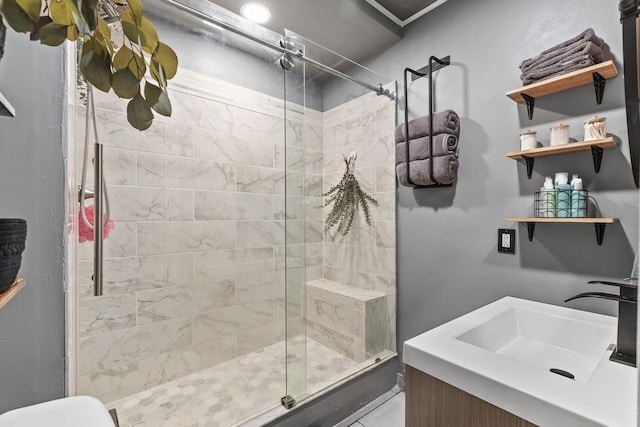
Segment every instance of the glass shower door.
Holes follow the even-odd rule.
[[[286,137],[287,171],[287,226],[295,224],[294,218],[303,220],[304,238],[301,242],[287,231],[287,395],[298,402],[312,396],[395,354],[395,305],[396,301],[395,224],[395,102],[388,97],[378,95],[375,90],[381,85],[391,93],[395,92],[395,83],[291,31],[285,31],[285,37],[293,51],[301,50],[306,60],[284,56],[294,67],[285,72],[287,128]],[[346,170],[345,159],[355,156],[354,174],[362,189],[378,202],[371,206],[371,221],[367,222],[361,211],[356,214],[349,230],[326,227],[327,215],[333,207],[332,203],[325,207],[323,194],[340,182]],[[298,171],[302,171],[302,181],[298,181]]]
[[[104,295],[95,297],[91,292],[93,244],[84,232],[72,234],[78,252],[76,294],[77,330],[75,358],[76,394],[92,394],[117,410],[122,424],[231,426],[275,405],[285,393],[285,271],[288,266],[300,276],[300,259],[289,264],[287,250],[298,257],[300,247],[285,248],[285,240],[301,241],[304,210],[289,215],[285,187],[292,192],[301,178],[300,164],[291,166],[297,174],[289,176],[285,140],[283,70],[277,63],[280,54],[175,10],[170,20],[148,13],[158,31],[180,56],[180,70],[170,85],[173,117],[156,119],[150,130],[138,132],[126,122],[126,102],[96,91],[96,108],[99,139],[104,145],[105,171],[113,227],[104,240]],[[78,133],[74,147],[80,172],[85,106],[78,97]],[[80,204],[72,203],[69,209],[77,219]],[[87,187],[94,189],[90,172]],[[299,198],[300,189],[291,193]]]

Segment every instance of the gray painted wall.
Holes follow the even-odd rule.
[[[585,284],[588,280],[598,278],[620,279],[629,275],[638,241],[638,192],[633,185],[626,131],[622,75],[607,82],[603,103],[597,106],[592,85],[538,99],[533,121],[527,119],[525,106],[517,106],[504,93],[520,86],[518,63],[592,26],[609,45],[621,75],[622,45],[617,1],[574,0],[558,1],[488,0],[480,2],[450,0],[406,28],[404,39],[364,65],[401,82],[404,67],[417,69],[427,64],[429,55],[450,56],[453,64],[435,75],[436,110],[452,108],[461,115],[460,168],[457,186],[447,189],[398,189],[398,268],[399,298],[398,341],[400,345],[406,340],[454,318],[507,295],[559,305],[567,298],[579,292],[599,289]],[[596,246],[594,227],[589,225],[538,225],[533,242],[527,240],[526,227],[505,222],[506,216],[524,216],[543,180],[557,171],[578,173],[597,200],[604,216],[620,217],[620,223],[607,227],[603,246]],[[506,151],[518,150],[518,134],[527,129],[537,130],[539,139],[548,144],[549,127],[561,122],[569,124],[571,137],[582,140],[584,120],[596,114],[607,119],[607,130],[620,143],[617,148],[605,152],[600,174],[594,174],[590,153],[566,155],[537,160],[532,180],[527,180],[525,164],[505,158]],[[427,112],[427,80],[410,84],[410,119]],[[497,254],[497,228],[516,228],[516,255]],[[614,315],[617,309],[614,302],[585,299],[566,304],[573,307]],[[399,107],[399,118],[405,112]]]
[[[52,49],[29,41],[27,36],[8,30],[5,54],[0,63],[0,89],[16,110],[16,118],[0,117],[0,217],[24,217],[28,224],[28,236],[20,276],[26,278],[26,285],[0,312],[0,413],[14,408],[64,396],[64,294],[63,287],[64,237],[66,221],[64,214],[63,113],[64,97],[63,52],[61,48]]]

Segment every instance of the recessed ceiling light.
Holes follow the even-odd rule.
[[[251,2],[243,5],[240,10],[242,16],[251,21],[260,24],[265,23],[269,21],[271,17],[271,13],[269,9],[265,6],[261,4],[253,2]]]

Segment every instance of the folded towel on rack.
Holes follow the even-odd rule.
[[[560,43],[542,52],[538,55],[532,58],[522,61],[519,67],[523,73],[528,70],[551,58],[560,56],[568,52],[575,52],[576,48],[579,50],[585,46],[588,42],[600,48],[604,46],[604,41],[596,35],[592,28],[589,28],[573,38]]]
[[[443,110],[445,111],[433,113],[433,134],[448,133],[459,137],[460,123],[459,116],[452,110]],[[412,139],[428,136],[431,132],[429,114],[409,121],[409,138]],[[405,124],[403,123],[395,128],[395,142],[398,143],[406,140],[405,128]]]
[[[433,176],[436,181],[441,184],[451,184],[455,182],[459,165],[457,156],[453,154],[444,156],[440,156],[422,160],[416,160],[409,163],[411,179],[417,185],[433,185],[437,183],[430,179],[430,163],[433,159]],[[406,163],[401,163],[396,166],[396,173],[399,183],[404,186],[413,187],[407,180],[407,176]]]
[[[525,86],[536,82],[565,74],[585,68],[595,64],[595,63],[590,57],[586,56],[587,57],[577,58],[569,63],[564,65],[561,67],[552,67],[536,70],[520,76],[522,82]]]
[[[458,139],[456,136],[449,134],[440,134],[433,136],[433,153],[434,157],[452,154],[456,154],[458,146]],[[411,161],[418,160],[428,159],[431,155],[430,151],[429,136],[414,139],[410,139],[409,144]],[[405,141],[396,144],[396,164],[402,163],[406,162],[406,143]]]

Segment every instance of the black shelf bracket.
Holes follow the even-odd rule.
[[[597,243],[599,246],[602,245],[603,240],[606,227],[606,223],[594,223],[595,227]]]
[[[533,239],[536,223],[534,222],[527,222],[527,226],[528,238],[529,241],[532,241]]]
[[[601,165],[604,149],[598,146],[593,145],[591,148],[594,165],[594,169],[596,173],[600,172]]]
[[[429,107],[430,129],[433,129],[433,116],[434,112],[433,91],[433,73],[438,70],[450,65],[450,56],[439,58],[431,55],[428,65],[418,70],[414,70],[410,68],[405,68],[404,73],[404,115],[406,162],[407,181],[414,189],[445,187],[452,187],[452,184],[444,184],[440,183],[434,178],[433,171],[433,156],[429,155],[430,171],[430,180],[435,184],[426,186],[417,184],[411,179],[410,168],[410,147],[409,128],[408,105],[408,86],[407,77],[409,72],[412,76],[412,81],[427,76],[429,77]],[[433,132],[429,132],[429,153],[433,153]]]
[[[527,174],[528,179],[531,179],[533,171],[534,163],[535,158],[527,156],[522,156],[522,157],[525,161],[526,162]]]
[[[527,111],[529,120],[531,120],[533,117],[535,98],[526,94],[527,93],[520,93],[520,94],[525,101],[527,107]]]
[[[602,75],[597,72],[593,72],[595,73],[592,73],[596,97],[597,104],[600,105],[602,102],[605,86],[606,80]]]

